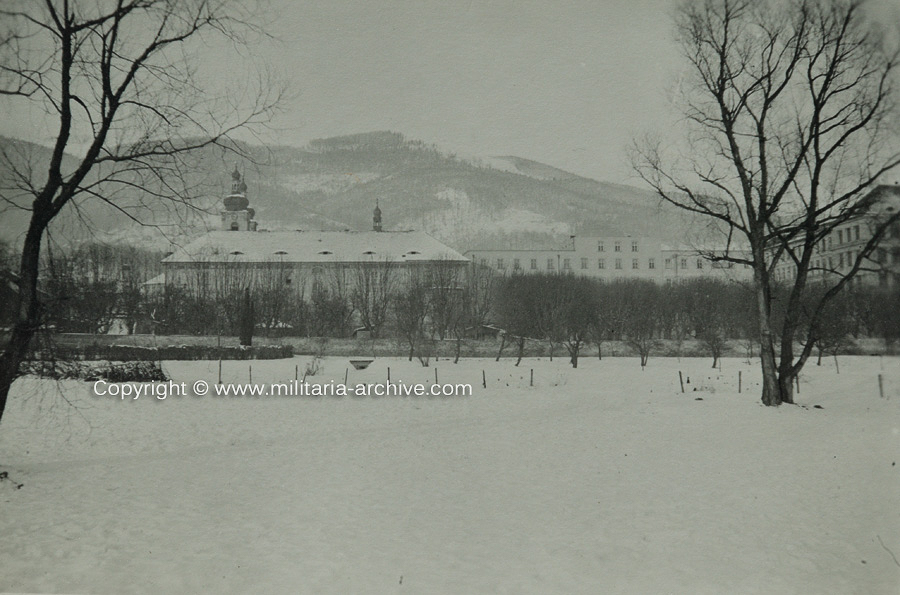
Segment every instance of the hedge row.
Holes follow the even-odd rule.
[[[94,361],[102,360],[108,361],[215,360],[280,359],[293,357],[293,348],[289,345],[266,345],[249,347],[234,346],[173,345],[157,347],[148,347],[129,345],[100,345],[95,343],[90,345],[70,346],[57,346],[52,354],[35,353],[33,360]]]
[[[156,361],[107,362],[100,365],[93,365],[76,361],[30,361],[21,363],[20,370],[21,375],[32,375],[44,378],[87,380],[85,381],[105,380],[109,382],[155,382],[170,380]]]

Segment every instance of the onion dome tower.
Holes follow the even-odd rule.
[[[377,232],[382,232],[382,213],[376,198],[376,204],[375,208],[373,212],[373,230]]]
[[[254,209],[249,208],[249,201],[246,196],[247,187],[236,165],[232,175],[231,193],[223,199],[224,209],[221,213],[222,223],[222,229],[228,231],[255,231],[257,227],[257,222],[253,220],[255,213]]]

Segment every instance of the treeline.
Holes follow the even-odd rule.
[[[577,367],[578,359],[587,344],[595,345],[601,358],[604,341],[625,341],[639,354],[642,367],[664,339],[679,345],[687,339],[698,340],[709,353],[715,367],[729,340],[745,340],[751,355],[757,342],[757,306],[753,292],[745,285],[713,279],[696,279],[662,286],[649,280],[621,280],[605,282],[572,275],[536,274],[510,276],[500,283],[494,306],[497,322],[506,332],[506,339],[517,346],[520,361],[527,341],[544,341],[549,344],[551,357],[556,346],[563,346],[573,367]],[[819,359],[826,353],[836,353],[853,338],[870,337],[883,339],[888,345],[900,340],[900,288],[859,286],[837,295],[822,313],[812,334]],[[775,288],[771,306],[776,315],[776,331],[784,321],[782,315],[789,296],[786,288]],[[798,325],[808,327],[812,319],[813,296],[825,288],[812,287],[807,297],[808,308]]]
[[[271,336],[347,337],[362,329],[373,338],[392,338],[400,343],[409,358],[418,357],[426,366],[439,341],[454,341],[458,358],[464,339],[502,328],[500,353],[509,346],[521,360],[528,342],[541,342],[552,354],[565,352],[574,367],[588,345],[602,358],[604,342],[617,341],[630,345],[645,364],[664,339],[677,350],[686,339],[700,342],[715,364],[729,341],[745,341],[747,353],[754,353],[757,334],[755,298],[747,286],[713,279],[697,279],[663,286],[647,280],[600,281],[572,275],[550,274],[499,276],[487,267],[463,267],[451,262],[439,262],[413,273],[395,263],[383,262],[331,270],[314,278],[299,278],[291,265],[194,271],[186,282],[148,287],[143,284],[160,274],[163,253],[132,246],[93,243],[65,250],[47,249],[40,285],[47,326],[61,332],[106,333],[115,327],[118,332],[239,336],[247,323],[247,287],[254,332]],[[840,352],[851,340],[865,337],[882,339],[889,345],[900,339],[900,289],[864,286],[844,290],[829,303],[812,334],[818,356]],[[788,297],[786,290],[776,288],[771,304],[778,324]],[[15,256],[7,246],[0,245],[0,264],[8,273],[14,270]],[[4,327],[11,322],[11,309],[3,308]],[[809,326],[812,313],[809,309],[799,325]],[[825,289],[811,288],[810,296]]]
[[[499,277],[486,267],[471,268],[452,261],[440,261],[419,269],[409,269],[388,261],[336,268],[317,275],[302,276],[293,266],[273,264],[253,269],[236,268],[211,272],[198,270],[178,285],[169,285],[163,294],[148,297],[145,309],[150,312],[159,333],[238,335],[248,309],[241,306],[248,287],[254,326],[258,332],[272,336],[347,337],[362,329],[373,338],[394,338],[404,346],[410,359],[417,357],[426,366],[439,340],[455,340],[457,359],[465,338],[477,335],[489,319]]]
[[[108,244],[93,242],[64,248],[50,245],[44,249],[39,284],[39,300],[42,306],[44,325],[60,332],[107,333],[118,323],[130,333],[146,319],[148,306],[143,284],[162,273],[161,262],[166,253],[127,244]],[[19,256],[8,244],[0,243],[0,273],[12,282],[16,279]],[[5,326],[12,324],[14,313],[11,308],[0,308],[0,325]]]

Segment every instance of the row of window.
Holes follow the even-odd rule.
[[[614,252],[622,252],[622,242],[617,239],[614,243]],[[631,246],[631,252],[639,252],[639,245],[638,241],[632,241]],[[604,252],[605,248],[604,241],[598,241],[597,247],[599,252]]]
[[[665,268],[686,270],[689,266],[687,258],[676,259],[669,258],[665,260]],[[572,258],[562,258],[559,262],[559,267],[563,270],[572,270]],[[558,258],[549,257],[546,261],[545,270],[556,270]],[[504,270],[507,266],[505,258],[497,258],[495,262],[495,268]],[[580,270],[586,270],[590,268],[589,259],[582,257],[580,261]],[[631,261],[631,270],[638,270],[642,267],[639,259],[634,257]],[[513,258],[511,267],[515,270],[522,270],[521,259]],[[539,270],[538,258],[531,258],[529,265],[530,270]],[[623,270],[623,259],[615,258],[613,263],[615,269]],[[656,258],[647,258],[647,269],[656,269]],[[704,269],[704,262],[703,258],[697,258],[693,264],[698,269]],[[606,269],[606,259],[602,258],[597,260],[597,269]],[[480,258],[480,265],[488,266],[488,258]]]
[[[856,224],[851,228],[839,229],[836,236],[837,244],[840,245],[854,241],[859,241],[861,238],[861,234],[860,225]],[[815,252],[820,253],[826,250],[833,250],[835,235],[831,233],[824,241],[816,245]]]

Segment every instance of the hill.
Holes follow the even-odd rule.
[[[420,229],[461,250],[482,247],[548,246],[564,242],[572,234],[625,234],[650,236],[670,240],[684,236],[690,222],[672,208],[660,204],[651,193],[635,188],[585,178],[545,164],[514,156],[497,157],[482,161],[465,161],[418,140],[409,140],[394,132],[373,132],[316,140],[304,147],[241,145],[249,158],[238,163],[249,187],[248,195],[262,229],[369,229],[376,200],[384,213],[385,229]],[[138,196],[117,197],[127,210],[168,230],[170,239],[216,227],[219,202],[227,190],[235,157],[215,148],[194,155],[195,170],[187,173],[187,184],[199,192],[188,227],[178,225],[184,213],[174,218],[164,200],[150,201]],[[140,233],[133,222],[102,203],[88,206],[87,202],[79,207],[93,227],[115,237],[129,238],[137,236],[148,242],[147,232]],[[2,145],[19,147],[18,154],[38,161],[48,149],[11,139],[0,139]],[[0,237],[8,238],[24,231],[25,214],[18,213],[0,223]],[[76,215],[73,208],[60,224],[74,230]],[[0,174],[7,176],[9,163],[2,163]]]

